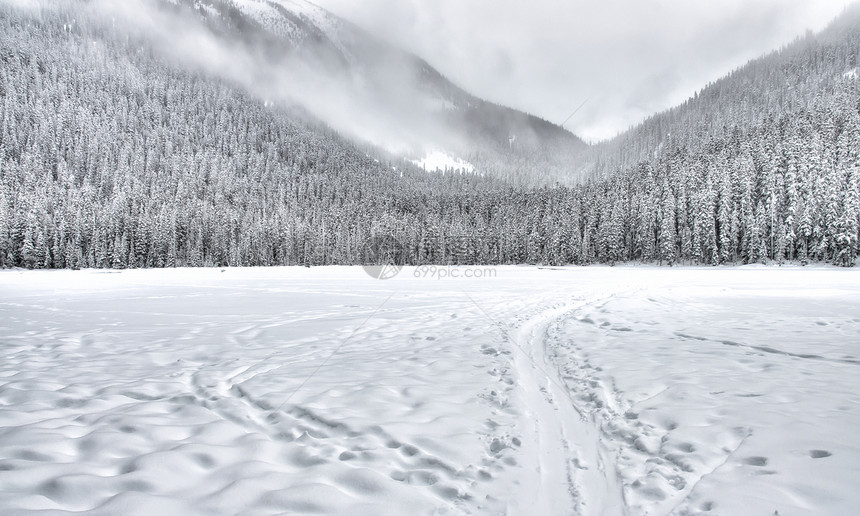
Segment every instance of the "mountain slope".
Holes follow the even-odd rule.
[[[642,162],[658,158],[673,148],[699,149],[713,138],[724,138],[735,128],[747,129],[756,127],[778,116],[812,109],[847,90],[853,90],[857,67],[860,63],[860,4],[854,4],[819,34],[808,33],[782,48],[752,61],[701,89],[697,94],[680,105],[655,115],[608,141],[593,146],[576,164],[577,170],[585,177],[607,177]]]
[[[262,98],[302,105],[319,118],[346,134],[403,154],[419,157],[430,150],[442,150],[477,163],[480,169],[519,182],[548,182],[566,174],[572,160],[587,147],[582,141],[564,129],[533,116],[479,99],[458,87],[422,59],[387,44],[354,25],[305,0],[164,0],[151,6],[146,14],[166,26],[181,19],[186,32],[191,19],[207,45],[232,58],[229,66],[240,71],[229,74],[221,64],[206,63],[212,56],[201,56],[196,45],[177,44],[175,31],[158,34],[168,53],[184,55],[185,61],[203,63],[210,73],[222,74],[239,82]],[[543,178],[521,166],[528,161],[543,170]]]

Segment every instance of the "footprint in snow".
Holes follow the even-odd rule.
[[[747,465],[758,467],[762,467],[768,465],[768,459],[765,457],[753,456],[755,457],[748,457],[743,459],[742,462]]]

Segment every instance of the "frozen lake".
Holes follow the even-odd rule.
[[[416,279],[416,268],[406,268],[394,279],[378,282],[352,267],[98,271],[0,271],[0,514],[182,514],[656,514],[852,514],[860,510],[860,271],[819,267],[660,268],[627,266],[575,268],[498,267],[490,278]]]

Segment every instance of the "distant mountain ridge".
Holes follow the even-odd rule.
[[[529,114],[482,100],[460,88],[422,59],[382,41],[353,24],[306,0],[161,0],[183,14],[195,13],[198,19],[219,37],[263,55],[263,62],[289,70],[300,69],[323,90],[345,104],[344,111],[356,111],[352,120],[341,120],[337,113],[317,112],[329,109],[331,98],[315,99],[315,92],[299,92],[294,100],[300,104],[309,104],[309,111],[339,129],[346,128],[351,134],[388,148],[416,153],[441,149],[514,180],[519,179],[510,164],[529,160],[540,164],[556,175],[564,174],[571,160],[587,147],[578,137],[558,126]],[[332,89],[335,83],[344,87]]]
[[[734,127],[755,127],[776,116],[811,109],[815,103],[836,96],[857,78],[858,56],[860,49],[860,3],[850,5],[820,33],[808,32],[783,47],[752,60],[723,77],[703,87],[690,98],[679,105],[653,115],[608,141],[596,144],[578,160],[576,167],[582,177],[605,177],[617,174],[640,163],[653,160],[673,148],[697,149],[712,139],[724,137]]]

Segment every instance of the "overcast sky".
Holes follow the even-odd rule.
[[[565,126],[590,142],[610,137],[649,115],[679,103],[707,84],[755,57],[789,42],[808,29],[819,31],[848,4],[846,0],[317,0],[315,2],[425,59],[460,86],[481,97],[536,114],[555,123],[562,123],[585,99],[591,99]]]

